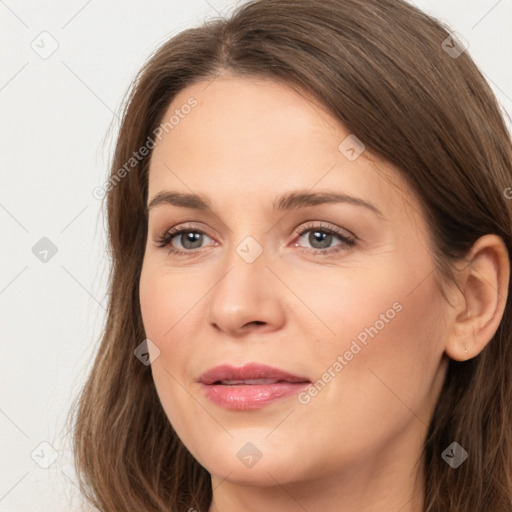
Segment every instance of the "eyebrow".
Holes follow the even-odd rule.
[[[385,218],[381,211],[374,205],[362,199],[344,193],[328,192],[312,192],[301,190],[289,192],[277,198],[272,205],[274,211],[278,212],[324,204],[341,203],[346,203],[365,208],[371,211],[384,220]],[[172,205],[191,209],[213,211],[211,203],[207,197],[201,194],[189,193],[183,193],[168,191],[161,191],[154,196],[147,206],[147,212],[160,205]]]

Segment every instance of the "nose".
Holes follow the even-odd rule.
[[[234,250],[223,263],[222,273],[211,291],[207,296],[208,304],[208,321],[216,330],[235,338],[243,337],[248,333],[256,330],[260,333],[268,332],[281,328],[285,320],[285,311],[284,302],[286,298],[286,288],[276,276],[276,270],[268,268],[270,261],[265,250],[253,261],[243,257],[243,253]]]

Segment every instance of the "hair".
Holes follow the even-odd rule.
[[[439,282],[455,281],[454,262],[461,260],[479,237],[492,232],[502,238],[510,255],[512,248],[512,206],[504,191],[512,184],[512,143],[498,104],[487,82],[466,51],[458,56],[448,54],[443,45],[452,34],[445,25],[402,0],[253,0],[237,6],[227,19],[217,16],[171,37],[150,57],[133,81],[124,108],[111,168],[106,205],[109,250],[111,257],[106,321],[90,375],[72,410],[75,463],[83,496],[101,511],[116,512],[142,510],[150,512],[208,510],[212,496],[210,474],[186,449],[167,418],[158,397],[150,369],[134,357],[134,350],[145,338],[139,300],[139,282],[146,240],[148,174],[151,152],[119,180],[119,172],[159,126],[166,111],[176,94],[190,85],[224,76],[270,79],[309,94],[364,144],[369,153],[395,165],[418,198],[432,237],[431,250]],[[511,301],[507,301],[501,322],[493,338],[478,355],[464,362],[450,359],[442,389],[430,422],[421,457],[425,475],[424,512],[512,511],[512,344]],[[455,440],[469,453],[469,460],[455,470],[442,459],[442,452]]]

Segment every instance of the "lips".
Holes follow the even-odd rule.
[[[277,368],[255,363],[250,363],[238,368],[228,365],[223,365],[212,368],[201,375],[199,381],[206,385],[216,384],[233,385],[246,385],[273,384],[279,382],[302,383],[311,381],[306,377],[298,376]]]
[[[263,408],[273,403],[298,394],[301,390],[310,385],[311,381],[306,377],[298,376],[277,368],[253,363],[237,368],[227,365],[217,366],[202,374],[199,380],[202,386],[202,390],[207,398],[217,406],[234,411],[248,411]]]

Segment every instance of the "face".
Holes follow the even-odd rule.
[[[412,459],[420,456],[421,444],[446,371],[444,345],[446,305],[436,285],[426,223],[417,200],[395,168],[371,156],[347,130],[316,103],[288,87],[271,81],[225,77],[187,87],[174,99],[163,120],[180,113],[178,121],[157,140],[150,164],[148,198],[149,209],[148,234],[140,283],[140,302],[146,335],[158,349],[151,367],[156,388],[167,417],[190,452],[211,474],[230,481],[266,485],[275,477],[282,483],[312,479],[371,465],[375,471],[389,463],[393,447]],[[200,381],[205,372],[222,364],[240,368],[250,363],[269,366],[302,378],[302,383],[266,381],[206,385]],[[208,206],[192,203],[166,193],[197,194]],[[249,378],[270,377],[264,372],[241,375]],[[233,373],[223,379],[234,381]]]

